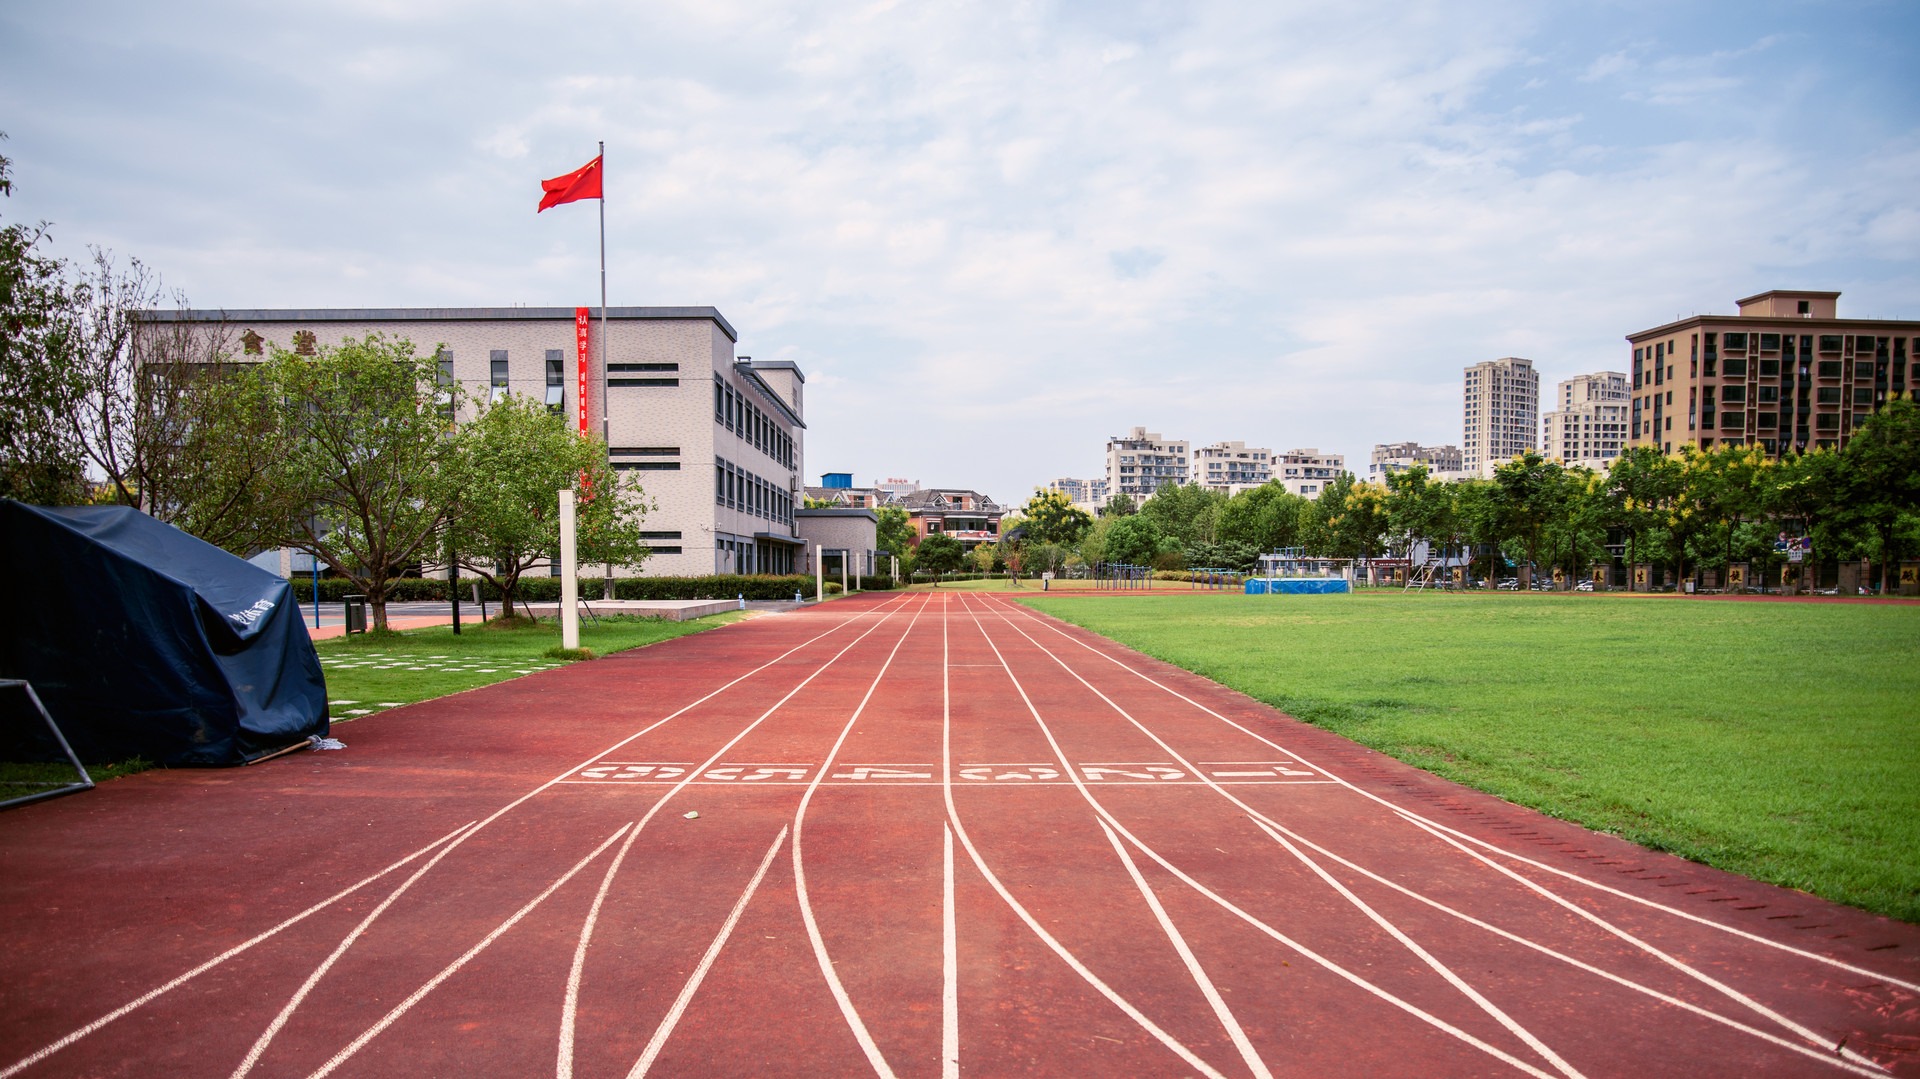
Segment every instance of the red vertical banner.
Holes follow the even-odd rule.
[[[576,307],[577,383],[576,396],[578,429],[583,434],[587,434],[589,427],[588,397],[589,375],[589,353],[590,309],[586,307]]]

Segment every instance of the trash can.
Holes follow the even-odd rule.
[[[367,597],[363,595],[349,594],[344,597],[345,633],[350,634],[367,632]]]

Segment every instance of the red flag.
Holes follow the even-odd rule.
[[[602,188],[601,157],[597,157],[576,171],[552,179],[542,180],[541,185],[544,193],[536,213],[560,204],[586,199],[598,199],[603,197]]]

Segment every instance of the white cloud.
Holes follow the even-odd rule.
[[[1920,165],[1910,119],[1815,160],[1785,110],[1851,73],[1810,60],[1796,31],[1796,87],[1750,74],[1785,48],[1764,25],[1722,54],[1678,55],[1659,44],[1687,34],[1562,35],[1521,3],[1070,5],[685,3],[673,9],[394,6],[365,0],[327,16],[146,16],[128,7],[123,32],[149,45],[131,72],[142,93],[68,78],[76,92],[51,102],[35,91],[94,40],[87,20],[46,18],[0,52],[0,113],[28,116],[9,145],[22,188],[8,212],[59,219],[65,236],[141,252],[206,306],[569,304],[598,297],[595,211],[574,205],[534,217],[538,180],[576,167],[607,140],[610,280],[616,304],[715,304],[743,332],[742,351],[797,360],[810,372],[809,469],[912,476],[1013,497],[1049,478],[1096,468],[1103,438],[1138,423],[1187,439],[1340,449],[1359,461],[1376,440],[1457,441],[1459,367],[1509,352],[1534,357],[1546,380],[1621,364],[1623,333],[1775,285],[1784,270],[1872,258],[1891,268],[1830,283],[1884,297],[1915,277],[1911,177]]]

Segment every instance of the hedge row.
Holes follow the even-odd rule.
[[[659,600],[712,599],[789,600],[797,593],[810,597],[813,593],[813,577],[800,575],[715,575],[696,577],[634,577],[614,579],[614,596],[619,599]],[[447,580],[432,578],[404,578],[388,581],[388,601],[447,601],[449,593]],[[517,582],[517,598],[531,602],[553,602],[559,600],[561,579],[548,576],[527,576]],[[361,591],[345,579],[322,578],[318,583],[321,602],[338,602]],[[492,604],[500,601],[499,591],[482,579],[462,577],[458,583],[462,602],[472,602],[472,587],[477,583],[482,597]],[[604,599],[604,578],[584,577],[579,581],[581,597],[588,600]],[[299,603],[313,602],[312,579],[298,578],[290,582]],[[889,577],[860,578],[859,587],[873,591],[894,587]]]

